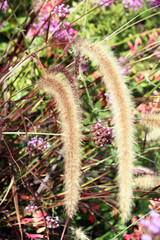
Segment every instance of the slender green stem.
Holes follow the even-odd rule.
[[[42,135],[55,136],[53,135],[57,136],[61,136],[62,134],[55,133],[51,133],[37,132],[27,132],[28,135],[34,135],[32,134],[37,135]],[[18,132],[2,132],[3,135],[15,135],[13,134],[18,135],[26,134],[26,132],[22,132],[16,131]]]
[[[85,29],[86,31],[85,27],[86,28],[87,16],[86,12],[87,13],[88,4],[88,0],[86,0],[85,13],[84,21],[83,28],[83,32],[82,32],[84,36],[85,33]]]
[[[151,91],[146,94],[147,97],[151,95],[157,88],[160,88],[160,81],[159,84],[156,85]]]

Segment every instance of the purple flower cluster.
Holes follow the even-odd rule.
[[[101,120],[98,120],[98,122],[92,124],[91,130],[92,134],[92,138],[90,139],[97,145],[95,146],[102,147],[109,145],[107,144],[112,144],[112,138],[113,140],[115,136],[113,135],[114,131],[112,127],[108,127],[108,126],[103,124],[103,126]]]
[[[76,32],[72,27],[73,25],[68,22],[64,21],[63,24],[63,30],[61,27],[62,19],[63,21],[66,17],[66,16],[70,14],[69,6],[68,4],[65,8],[64,4],[60,4],[62,5],[57,6],[56,5],[50,13],[51,15],[49,19],[48,20],[49,15],[46,9],[48,8],[44,7],[40,13],[37,20],[37,23],[33,23],[32,28],[28,31],[27,35],[27,39],[28,38],[38,33],[39,36],[43,36],[48,28],[49,25],[49,33],[54,35],[56,39],[62,42],[64,42],[68,41],[68,36],[72,38],[75,34]],[[58,19],[57,17],[58,15]],[[50,21],[50,25],[49,23]]]
[[[110,5],[114,3],[114,0],[99,0],[99,4],[102,5],[102,3],[104,8],[105,6],[105,8],[110,6]]]
[[[68,40],[68,35],[71,39],[75,34],[75,30],[70,26],[74,26],[68,22],[64,22],[63,24],[65,28],[66,29],[60,30],[60,28],[56,30],[56,36],[55,34],[56,39],[63,42],[67,42]],[[67,34],[66,32],[67,30]]]
[[[29,216],[33,215],[34,217],[35,218],[30,218],[28,219],[24,218],[23,221],[25,220],[32,221],[38,223],[37,219],[38,220],[43,222],[44,217],[43,216],[43,215],[44,214],[46,222],[48,228],[54,228],[52,229],[59,227],[58,220],[59,220],[57,215],[55,218],[56,219],[54,219],[49,216],[44,212],[43,214],[39,210],[37,212],[37,206],[34,203],[30,204],[25,208],[24,213],[26,215],[31,215]]]
[[[2,0],[2,4],[1,2],[0,5],[0,10],[7,11],[8,7],[8,3],[7,0],[3,0],[5,1]]]
[[[150,217],[149,219],[145,218],[140,220],[139,222],[142,226],[146,232],[146,233],[141,236],[141,239],[144,240],[152,240],[152,237],[159,237],[156,239],[160,239],[160,217],[159,212],[158,214],[155,210],[151,210],[149,213]]]
[[[8,4],[7,0],[2,1],[4,0],[0,0],[3,2],[0,2],[0,11],[4,10],[2,11],[6,12],[8,8]],[[0,24],[0,29],[1,29],[6,26],[6,22],[4,22]]]
[[[28,141],[29,149],[30,151],[36,149],[43,151],[50,147],[50,146],[49,142],[43,143],[44,142],[43,138],[39,138],[37,139],[36,137],[32,137],[30,141]],[[26,146],[25,150],[28,151],[28,149]]]
[[[126,9],[130,9],[129,8],[133,11],[135,11],[139,8],[142,8],[142,4],[143,0],[122,0],[122,3]]]
[[[52,12],[51,13],[52,16],[58,16],[59,19],[62,20],[66,18],[66,16],[70,14],[69,6],[68,4],[65,8],[64,4],[60,4],[62,5],[55,6]]]
[[[34,213],[37,208],[37,206],[33,203],[31,204],[29,204],[29,205],[25,207],[24,214],[27,215],[32,215],[33,213],[33,211]]]
[[[128,63],[124,62],[124,59],[121,55],[118,59],[119,62],[121,62],[119,63],[123,65],[123,69],[122,67],[121,70],[122,75],[126,76],[127,75],[128,75],[130,71],[130,67],[128,62],[126,62]]]
[[[157,6],[160,7],[160,0],[146,0],[153,7]],[[159,6],[158,5],[159,5]]]
[[[86,72],[88,70],[87,63],[88,62],[84,62],[84,58],[81,57],[80,60],[82,63],[81,64],[81,68],[82,72]]]
[[[49,216],[47,215],[45,218],[47,223],[47,227],[50,228],[54,228],[52,229],[59,227],[58,220],[59,220],[57,215],[55,218],[56,219],[53,219]]]

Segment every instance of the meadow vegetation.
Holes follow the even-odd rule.
[[[100,240],[124,239],[129,240],[158,240],[160,236],[160,130],[160,29],[159,20],[160,0],[87,0],[83,1],[43,0],[22,1],[0,0],[0,7],[0,121],[0,239],[38,239],[72,239],[87,240],[91,239]]]

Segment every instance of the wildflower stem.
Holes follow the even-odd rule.
[[[83,81],[86,92],[88,98],[89,104],[91,108],[92,112],[93,112],[95,108],[92,103],[90,95],[88,89],[87,85],[85,80],[81,69],[80,70],[80,74],[81,78]]]
[[[41,135],[56,136],[62,136],[63,134],[54,133],[50,133],[38,132],[27,132],[28,135]],[[21,132],[17,131],[19,132],[3,132],[0,134],[7,135],[15,135],[13,134],[18,135],[22,135],[27,133],[25,132]]]
[[[154,91],[160,87],[160,81],[153,89],[146,94],[146,97],[150,96]]]

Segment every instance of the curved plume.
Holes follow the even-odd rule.
[[[156,114],[158,115],[152,114],[145,114],[147,115],[142,115],[140,121],[140,122],[142,125],[151,129],[158,128],[160,128],[160,115]]]
[[[133,175],[132,173],[134,157],[134,136],[133,125],[131,117],[131,104],[130,95],[124,80],[122,76],[120,68],[116,60],[113,56],[111,52],[107,51],[100,43],[96,43],[85,40],[78,40],[74,44],[83,56],[87,57],[97,66],[98,66],[103,76],[103,80],[105,85],[111,92],[112,103],[113,118],[116,134],[117,152],[119,163],[118,175],[119,187],[119,196],[121,215],[123,221],[126,221],[130,213],[132,203],[133,187]]]
[[[59,65],[59,66],[49,68],[48,73],[54,72],[59,73],[65,74],[64,75],[69,82],[73,92],[75,99],[76,102],[78,103],[77,106],[80,106],[79,95],[78,89],[77,82],[72,76],[72,75],[68,69],[63,66]]]
[[[72,89],[68,82],[63,80],[53,73],[46,73],[41,79],[38,84],[40,88],[45,88],[46,92],[53,96],[55,99],[60,116],[62,125],[62,132],[63,134],[62,139],[64,144],[65,154],[64,152],[65,164],[65,168],[64,166],[65,172],[64,180],[65,186],[65,205],[68,217],[72,217],[76,212],[77,206],[79,198],[80,184],[80,167],[81,151],[80,153],[82,136],[81,133],[81,124],[80,119],[79,108],[75,102],[75,100]]]
[[[75,238],[78,240],[90,240],[90,239],[86,234],[84,230],[80,227],[81,228],[74,228],[76,229],[72,228],[73,235],[75,235]]]
[[[147,190],[148,189],[155,188],[155,187],[160,185],[160,176],[152,175],[143,175],[145,176],[140,176],[135,178],[134,181],[134,188],[135,188],[139,187],[138,188]]]

